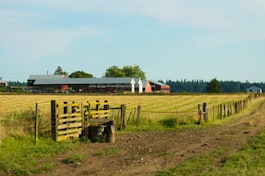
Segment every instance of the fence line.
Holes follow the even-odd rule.
[[[140,104],[132,109],[127,109],[127,105],[122,105],[118,107],[109,107],[109,113],[108,115],[109,119],[114,120],[116,124],[117,129],[125,129],[129,125],[139,125],[143,120],[150,119],[157,117],[161,118],[166,117],[171,117],[176,119],[178,123],[183,119],[186,118],[186,119],[190,118],[192,122],[199,121],[199,123],[203,123],[209,120],[225,119],[226,118],[239,113],[246,109],[251,101],[258,98],[262,96],[261,94],[256,95],[250,95],[242,100],[228,102],[207,108],[207,117],[204,115],[206,114],[203,110],[199,110],[202,106],[197,110],[185,111],[172,111],[168,112],[162,111],[143,110]],[[46,111],[42,111],[41,106],[47,103],[46,101],[41,103],[36,104],[35,108],[25,111],[28,117],[20,119],[13,118],[14,114],[10,113],[11,114],[11,118],[4,118],[3,107],[0,101],[0,143],[3,138],[8,134],[15,133],[19,133],[19,130],[30,132],[34,137],[34,141],[37,145],[38,140],[38,136],[51,137],[51,129],[50,110]],[[97,115],[99,114],[87,113],[86,115],[96,116],[101,117]],[[44,114],[48,115],[49,118],[43,118]],[[77,103],[74,105],[78,105],[81,103]],[[84,110],[79,109],[80,112]],[[95,106],[98,104],[95,102]],[[8,128],[8,130],[4,130]],[[158,115],[161,114],[161,116]]]

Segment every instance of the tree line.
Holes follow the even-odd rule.
[[[256,86],[262,89],[263,90],[265,90],[265,83],[261,82],[262,83],[251,83],[247,81],[246,82],[234,81],[219,81],[215,78],[210,81],[198,80],[187,81],[186,79],[182,80],[175,80],[177,81],[168,80],[164,83],[170,86],[170,89],[172,93],[176,92],[177,93],[183,92],[192,93],[207,93],[212,92],[219,93],[223,92],[224,93],[233,93],[246,92],[246,89],[252,86]]]
[[[246,92],[246,89],[252,86],[256,86],[265,91],[265,83],[261,82],[262,83],[251,83],[247,81],[246,82],[232,81],[219,81],[215,78],[210,81],[198,80],[187,81],[186,79],[173,81],[174,80],[168,80],[164,83],[162,80],[158,81],[166,84],[170,86],[170,91],[173,93],[187,92],[188,93],[231,93]],[[114,77],[112,78],[129,77],[140,78],[144,81],[146,79],[145,72],[141,69],[139,65],[129,66],[125,66],[121,68],[115,65],[106,69],[106,71],[103,77]],[[55,70],[54,75],[64,75],[70,78],[94,78],[94,75],[87,73],[83,71],[76,71],[70,74],[62,69],[59,65]],[[12,86],[17,86],[22,87],[28,84],[25,82],[21,83],[17,81],[9,81],[9,86],[14,87]]]
[[[125,66],[121,68],[115,65],[110,67],[105,71],[104,77],[120,78],[127,77],[142,78],[140,79],[145,80],[146,79],[145,72],[143,72],[139,65],[129,66]],[[69,77],[70,78],[94,78],[94,76],[92,74],[84,72],[85,71],[76,71],[70,74],[69,74],[65,71],[59,66],[58,66],[54,73],[54,75],[64,75]]]

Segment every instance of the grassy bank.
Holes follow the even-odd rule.
[[[227,157],[216,163],[216,158],[223,158],[228,150],[227,148],[222,148],[209,153],[194,157],[190,158],[178,166],[176,167],[170,168],[164,171],[158,173],[157,176],[166,176],[183,175],[187,175],[192,176],[190,175],[203,176],[214,176],[237,175],[265,175],[265,167],[264,169],[265,162],[265,129],[262,132],[250,141],[247,145],[242,147],[238,152]]]
[[[204,154],[189,158],[179,165],[167,169],[158,173],[157,172],[157,176],[164,176],[185,175],[190,176],[194,175],[199,176],[215,176],[238,175],[261,175],[259,176],[265,175],[265,167],[264,169],[265,161],[265,128],[259,134],[251,139],[248,143],[243,146],[236,152],[231,154],[229,148],[225,147],[219,148],[211,152],[205,153]],[[256,111],[261,108],[261,104],[264,102],[264,98],[256,101],[247,109],[240,114],[233,116],[233,118],[228,118],[222,121],[217,121],[212,124],[208,124],[205,126],[211,126],[217,124],[224,123],[232,123],[243,116],[246,116],[252,114]],[[251,118],[250,121],[246,121],[247,124],[252,125]]]
[[[30,175],[43,172],[44,171],[53,169],[53,165],[49,163],[43,163],[39,165],[38,161],[40,158],[44,158],[56,155],[56,154],[61,153],[78,148],[81,144],[77,141],[65,142],[54,142],[48,139],[40,139],[38,145],[35,145],[31,136],[13,136],[2,140],[0,151],[0,175]]]

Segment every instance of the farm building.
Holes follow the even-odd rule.
[[[136,92],[140,93],[147,92],[157,92],[159,91],[169,93],[169,86],[161,83],[147,80],[143,81],[137,78],[67,78],[62,75],[31,75],[28,79],[28,85],[33,92],[65,92],[100,93],[107,93],[126,92],[130,92],[134,93]]]
[[[64,76],[54,75],[31,75],[28,80],[28,84],[33,92],[72,92],[95,93],[105,93],[124,92],[128,91],[133,93],[137,91],[142,94],[142,82],[140,79],[130,78],[65,78]]]
[[[149,80],[145,80],[141,82],[143,82],[143,92],[148,93],[170,93],[170,86],[157,81]]]
[[[8,86],[8,83],[5,81],[1,79],[3,78],[0,78],[0,86]]]
[[[256,86],[251,86],[251,87],[247,89],[247,93],[262,93],[262,89]]]
[[[152,92],[157,92],[166,93],[170,93],[170,86],[160,82],[152,80],[149,81],[152,88]]]

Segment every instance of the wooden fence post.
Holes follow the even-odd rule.
[[[106,132],[106,142],[115,143],[115,134],[116,130],[115,126],[115,122],[111,120],[111,121],[107,123]]]
[[[238,102],[235,102],[234,106],[235,108],[235,114],[239,113],[238,112]]]
[[[221,103],[220,106],[220,110],[219,115],[220,119],[223,119],[223,107]]]
[[[97,111],[101,110],[99,109],[100,107],[100,101],[98,100],[96,100],[96,111]]]
[[[215,119],[215,106],[211,107],[213,108],[213,122]]]
[[[227,117],[230,117],[230,110],[231,112],[230,107],[230,103],[228,103],[227,106]]]
[[[203,107],[204,119],[205,122],[208,122],[208,112],[207,103],[203,103]]]
[[[110,108],[109,103],[108,105],[108,100],[105,100],[104,103],[104,110],[109,110]]]
[[[35,134],[34,138],[35,146],[37,144],[38,140],[38,132],[39,128],[38,119],[39,115],[38,110],[38,103],[36,103],[35,114]]]
[[[80,104],[81,108],[81,112],[82,122],[82,129],[84,132],[85,126],[85,116],[84,112],[85,114],[84,110],[83,103]]]
[[[126,128],[126,106],[127,105],[123,104],[121,106],[121,130]]]
[[[203,122],[202,115],[202,111],[201,104],[198,104],[198,111],[199,123],[202,124]]]
[[[137,116],[136,125],[140,125],[141,111],[141,107],[142,106],[138,105],[137,110]]]
[[[51,102],[51,131],[52,139],[55,141],[57,141],[58,138],[57,133],[57,124],[58,126],[57,122],[56,107],[57,109],[56,102],[57,101],[53,100]]]
[[[1,150],[2,136],[2,105],[0,101],[0,148]]]
[[[226,104],[223,105],[224,112],[223,116],[225,119],[226,115]]]

